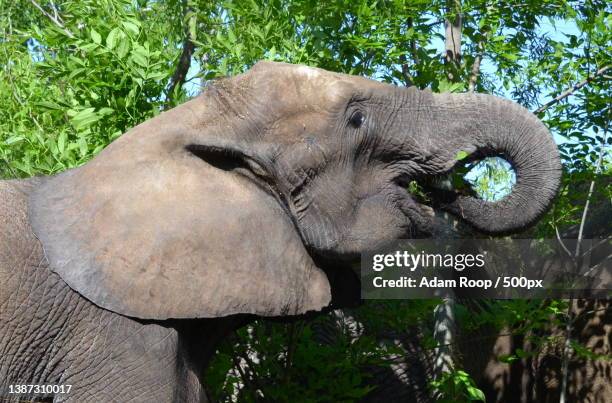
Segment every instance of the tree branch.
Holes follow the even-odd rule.
[[[476,88],[480,74],[480,69],[482,60],[484,56],[485,48],[485,44],[488,40],[490,35],[490,28],[488,23],[486,23],[486,18],[494,12],[494,4],[486,6],[485,10],[481,17],[485,22],[485,23],[478,33],[480,37],[476,45],[477,51],[472,67],[468,84],[468,92],[474,92]]]
[[[602,75],[608,70],[612,67],[611,65],[602,67],[598,70],[592,75],[588,77],[584,80],[577,84],[576,84],[564,91],[556,97],[547,102],[543,105],[534,111],[534,113],[538,113],[542,112],[547,109],[551,106],[560,101],[566,98],[592,81],[597,77]]]
[[[433,336],[436,341],[436,351],[434,355],[434,378],[439,379],[445,373],[451,372],[454,368],[453,351],[453,347],[456,343],[456,339],[455,335],[456,329],[456,320],[454,312],[455,306],[455,302],[454,298],[446,298],[434,309],[434,329]]]
[[[63,25],[59,19],[49,13],[45,10],[34,0],[30,0],[30,1],[37,9],[57,26],[64,31],[65,34],[71,38],[75,38],[75,36]],[[55,6],[54,8],[54,12],[56,12]]]
[[[414,85],[414,79],[410,73],[409,68],[407,61],[406,55],[402,54],[400,57],[402,72],[406,86],[409,87]],[[416,41],[412,36],[408,42],[413,61],[415,65],[419,65],[419,60],[417,52]],[[410,16],[406,21],[406,25],[408,29],[412,29],[414,27],[413,20]]]
[[[559,243],[562,248],[567,254],[570,258],[573,258],[573,256],[571,252],[568,249],[562,239],[557,225],[555,223],[554,227],[558,243]]]
[[[61,16],[58,11],[57,7],[53,1],[51,0],[49,2],[51,7],[53,11],[53,15],[56,20],[63,24],[64,23],[62,20]]]
[[[457,330],[455,312],[455,301],[454,295],[444,299],[434,310],[434,329],[433,336],[438,347],[435,353],[433,367],[434,379],[439,379],[445,373],[449,373],[454,369],[455,365],[452,344],[456,343],[457,338],[456,335]],[[445,30],[445,63],[447,67],[447,77],[450,82],[457,82],[459,75],[459,67],[461,59],[461,31],[462,27],[461,0],[447,0],[447,15],[444,22]],[[436,392],[433,397],[437,400],[439,396]],[[450,16],[454,18],[450,22]]]
[[[459,67],[461,59],[462,25],[461,2],[460,0],[447,0],[447,10],[448,16],[444,19],[445,33],[445,61],[449,68],[447,75],[449,81],[456,82],[458,78]],[[453,17],[451,22],[450,17]]]
[[[404,79],[404,84],[407,88],[408,87],[414,86],[414,82],[409,70],[409,66],[408,65],[406,56],[403,54],[399,56],[401,67],[402,75]]]
[[[231,357],[233,364],[240,376],[243,380],[245,385],[249,390],[253,397],[253,398],[257,397],[257,390],[258,390],[256,385],[248,374],[243,370],[242,365],[240,361],[236,355],[232,355]]]
[[[480,67],[482,59],[484,45],[482,41],[478,43],[479,51],[475,57],[474,62],[472,66],[471,73],[468,85],[468,92],[474,92],[477,84],[480,73]]]
[[[186,19],[185,36],[180,57],[175,70],[170,80],[166,93],[167,104],[172,102],[176,88],[181,86],[185,83],[188,72],[191,65],[191,61],[195,48],[195,32],[190,28],[195,25],[197,15],[193,10],[188,1],[184,1],[184,14]]]

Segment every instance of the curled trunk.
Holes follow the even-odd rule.
[[[435,105],[442,120],[440,137],[444,143],[441,147],[446,158],[453,164],[457,164],[457,156],[460,151],[468,152],[469,159],[476,160],[497,155],[509,162],[516,174],[516,182],[510,194],[499,201],[488,201],[473,197],[454,193],[445,201],[443,208],[453,213],[483,232],[496,234],[520,231],[534,223],[547,209],[557,192],[560,180],[561,166],[557,147],[546,127],[530,112],[513,102],[492,96],[479,94],[435,95]]]

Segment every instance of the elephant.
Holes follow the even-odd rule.
[[[504,234],[530,227],[548,208],[558,189],[561,169],[557,147],[545,126],[523,107],[502,98],[480,94],[439,94],[299,65],[260,61],[245,73],[211,82],[202,94],[129,130],[87,163],[54,176],[0,181],[0,396],[5,399],[46,398],[55,401],[140,401],[207,402],[202,376],[219,340],[252,317],[292,317],[341,306],[346,270],[364,251],[376,249],[401,238],[434,237],[445,224],[437,212],[446,211],[477,230],[489,234]],[[436,188],[434,179],[448,174],[461,164],[461,152],[471,160],[502,155],[517,173],[512,192],[500,201],[486,201],[458,191]],[[15,393],[15,385],[58,385],[52,394]],[[405,190],[410,181],[418,181],[432,196],[427,202]]]

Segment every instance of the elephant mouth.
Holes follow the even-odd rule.
[[[472,183],[465,178],[466,174],[480,161],[489,155],[474,154],[462,161],[458,161],[450,168],[441,172],[431,174],[411,175],[403,175],[395,179],[395,183],[405,191],[412,202],[419,207],[421,217],[416,218],[412,208],[412,214],[408,214],[419,232],[425,236],[431,236],[442,223],[436,221],[435,217],[443,213],[449,212],[468,224],[453,208],[458,198],[463,197],[482,200],[474,188]],[[448,225],[448,219],[446,219],[444,225]]]

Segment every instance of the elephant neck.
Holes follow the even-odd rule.
[[[231,332],[248,323],[252,319],[247,315],[236,315],[223,318],[187,320],[181,320],[169,323],[178,330],[177,362],[176,360],[178,380],[174,401],[179,402],[208,402],[204,385],[204,377],[213,357],[221,342],[228,337]]]

